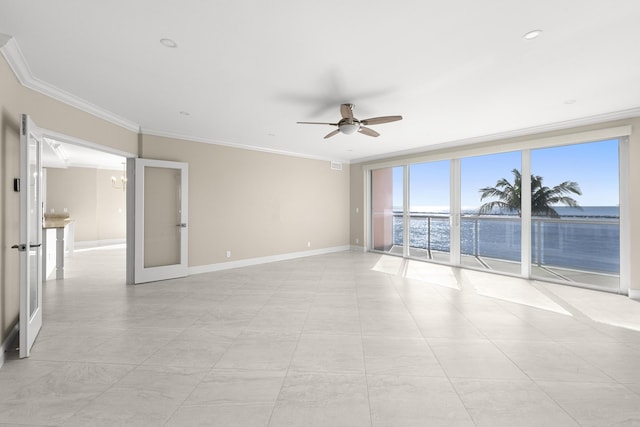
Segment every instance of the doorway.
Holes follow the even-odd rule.
[[[43,183],[44,239],[46,250],[43,254],[44,279],[49,281],[86,273],[87,269],[77,264],[86,264],[88,259],[93,264],[98,264],[121,276],[118,281],[126,282],[126,194],[127,190],[126,159],[132,155],[56,133],[45,131],[42,149]],[[63,233],[63,243],[56,243],[57,239]]]

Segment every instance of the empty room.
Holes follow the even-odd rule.
[[[0,426],[627,426],[640,425],[640,114],[638,1],[447,2],[175,1],[97,2],[0,0]]]

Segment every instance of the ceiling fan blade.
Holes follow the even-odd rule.
[[[318,122],[295,122],[298,124],[314,124],[325,125],[338,126],[338,123],[319,122]]]
[[[402,120],[402,116],[398,115],[394,116],[387,116],[371,118],[363,120],[360,122],[364,125],[371,125],[387,123]]]
[[[369,128],[363,126],[362,125],[358,131],[358,132],[372,137],[377,137],[381,135],[377,132]]]
[[[354,120],[352,108],[353,110],[353,104],[341,104],[340,109],[340,113],[341,111],[342,118],[347,119],[349,123],[353,123],[353,118]]]
[[[324,138],[325,139],[329,138],[339,133],[341,131],[338,129],[335,130],[326,135]]]

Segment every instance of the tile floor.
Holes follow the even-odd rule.
[[[77,253],[67,260],[67,279],[45,283],[44,326],[29,359],[19,361],[12,353],[0,371],[0,426],[306,426],[640,426],[640,303],[621,296],[504,277],[373,254],[343,252],[135,286],[124,286],[124,249],[108,248]]]

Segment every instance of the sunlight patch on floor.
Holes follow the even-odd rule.
[[[640,302],[631,299],[624,295],[614,294],[568,286],[562,286],[545,283],[540,282],[540,285],[565,301],[594,321],[613,326],[621,327],[637,331],[640,331]]]
[[[401,275],[402,270],[404,266],[404,259],[400,257],[382,255],[376,263],[372,268],[373,271],[375,271],[393,275]]]
[[[417,261],[407,260],[407,265],[404,273],[404,277],[410,279],[416,279],[435,285],[455,289],[460,289],[460,285],[452,267]]]
[[[565,315],[571,316],[571,314],[534,287],[528,280],[469,270],[465,270],[462,274],[466,283],[473,287],[479,295],[519,304]]]

